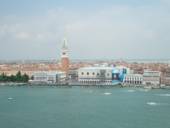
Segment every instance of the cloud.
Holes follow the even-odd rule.
[[[3,52],[6,50],[14,52],[11,54],[10,52],[5,56],[0,55],[0,59],[9,58],[21,58],[25,59],[30,58],[37,59],[42,58],[40,59],[58,58],[59,60],[60,55],[60,51],[62,40],[64,33],[66,33],[69,41],[70,52],[72,58],[80,59],[82,58],[86,59],[105,58],[113,59],[122,58],[168,58],[170,43],[169,45],[170,37],[170,29],[169,25],[170,19],[170,14],[167,8],[163,2],[162,4],[158,5],[150,6],[152,5],[146,6],[115,5],[105,8],[99,8],[92,11],[85,10],[77,11],[69,9],[63,8],[54,9],[50,9],[42,15],[36,16],[33,15],[28,17],[15,16],[11,16],[2,17],[0,23],[0,45],[1,43],[0,51]],[[10,49],[9,46],[14,46]]]
[[[16,34],[16,39],[21,40],[26,40],[30,38],[32,36],[28,33],[22,32]]]
[[[109,9],[103,10],[96,13],[86,20],[82,19],[84,20],[75,23],[68,26],[69,33],[77,33],[73,40],[77,40],[75,38],[79,38],[78,42],[82,42],[81,46],[77,44],[81,50],[77,50],[81,53],[84,49],[84,58],[88,58],[87,55],[94,58],[99,56],[105,58],[105,57],[110,58],[164,58],[169,57],[166,55],[168,51],[167,47],[169,44],[165,39],[169,40],[169,37],[167,33],[169,24],[167,20],[169,21],[170,19],[167,19],[168,13],[160,8],[139,7],[139,8],[117,6]]]

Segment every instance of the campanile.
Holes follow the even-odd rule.
[[[62,71],[66,72],[67,74],[69,70],[69,60],[68,51],[67,40],[68,39],[64,38],[61,52],[61,59]]]

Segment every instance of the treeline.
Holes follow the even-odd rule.
[[[24,82],[22,83],[28,82],[29,78],[30,77],[26,74],[24,74],[22,75],[20,71],[15,75],[12,75],[8,76],[4,73],[3,72],[0,76],[0,82]]]

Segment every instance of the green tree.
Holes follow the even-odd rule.
[[[20,71],[18,71],[16,75],[12,75],[8,76],[4,73],[0,74],[0,82],[28,82],[29,78],[30,77],[26,74],[22,75]]]
[[[7,82],[8,79],[5,73],[2,73],[2,82]]]
[[[10,81],[13,82],[17,81],[16,80],[16,76],[12,75],[10,77]]]
[[[30,77],[26,74],[25,73],[22,77],[22,82],[28,82],[29,78]]]
[[[18,71],[16,75],[16,82],[21,82],[22,80],[22,76],[20,71]]]

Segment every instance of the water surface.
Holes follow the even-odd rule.
[[[10,87],[2,86],[0,89],[0,127],[3,128],[170,128],[170,90],[163,90],[159,89],[155,90],[150,90],[127,88],[102,88],[92,87],[88,88],[78,87],[67,88],[53,87]]]

